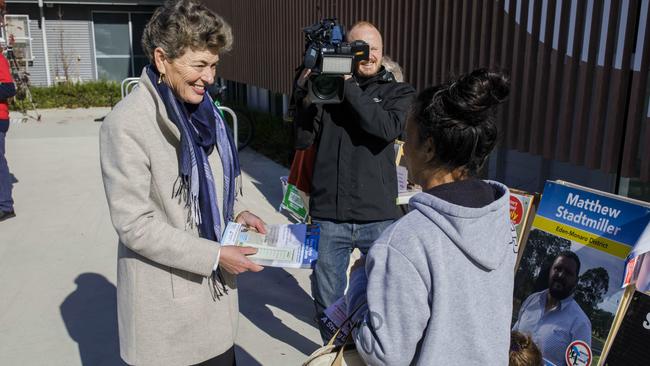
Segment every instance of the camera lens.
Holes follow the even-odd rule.
[[[320,99],[327,100],[337,97],[340,86],[342,79],[340,76],[323,75],[319,75],[312,80],[312,90],[314,95]]]

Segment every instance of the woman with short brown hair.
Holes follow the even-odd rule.
[[[261,271],[261,267],[248,260],[245,255],[255,253],[254,248],[222,247],[218,244],[227,221],[235,221],[265,232],[264,222],[244,209],[238,199],[241,188],[241,177],[236,147],[220,113],[205,90],[213,81],[220,52],[229,49],[232,43],[231,29],[223,19],[196,0],[170,1],[156,10],[145,29],[142,42],[151,64],[144,68],[138,87],[115,107],[105,120],[100,132],[101,165],[106,194],[113,224],[119,236],[117,286],[118,318],[121,356],[127,363],[141,365],[234,365],[234,341],[238,324],[238,305],[235,275],[247,271]]]

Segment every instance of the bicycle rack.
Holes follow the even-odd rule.
[[[135,86],[139,83],[139,77],[128,77],[130,78],[125,78],[121,83],[121,97],[122,99],[132,91]]]
[[[231,108],[223,106],[219,106],[219,109],[228,113],[232,116],[233,122],[233,133],[234,137],[235,147],[238,148],[238,127],[237,116],[236,114]]]

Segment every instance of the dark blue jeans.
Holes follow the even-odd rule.
[[[351,253],[354,248],[359,248],[362,253],[366,254],[373,243],[388,226],[393,223],[393,220],[365,223],[334,222],[325,220],[313,219],[312,221],[321,225],[321,234],[318,249],[318,257],[312,278],[312,295],[314,299],[318,315],[327,307],[343,296],[347,281],[346,275]]]
[[[13,181],[9,171],[7,161],[5,157],[5,146],[6,132],[0,131],[0,211],[8,212],[13,210],[13,200],[11,194]]]

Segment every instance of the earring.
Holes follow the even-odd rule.
[[[164,76],[165,75],[161,73],[157,81],[157,84],[161,84],[163,80]]]

